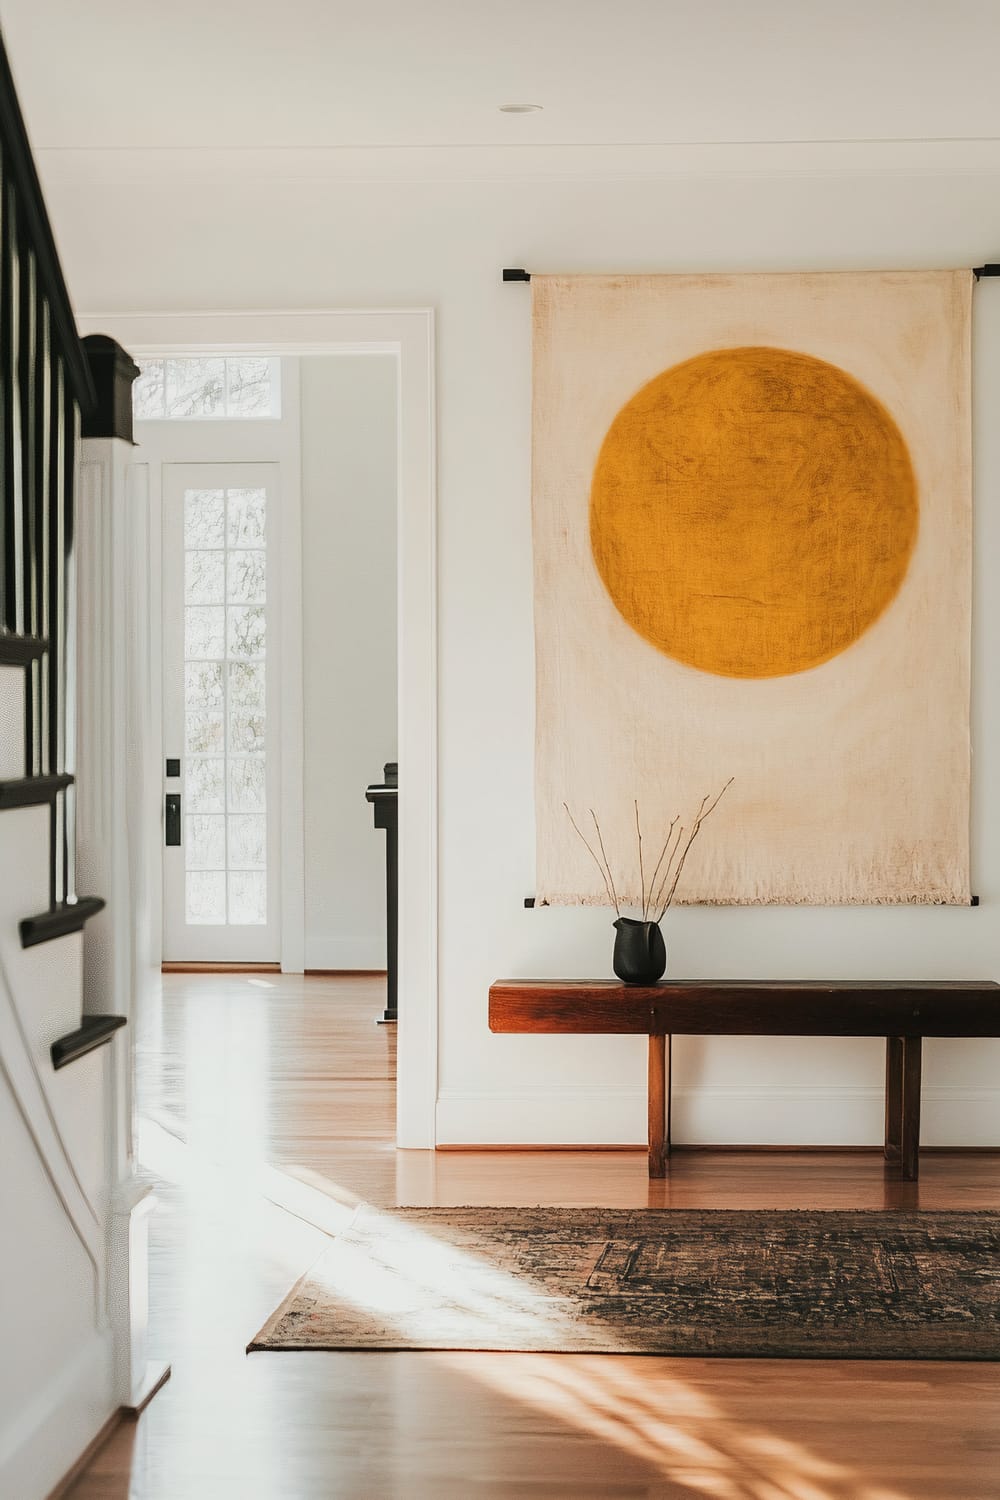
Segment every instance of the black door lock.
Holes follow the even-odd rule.
[[[166,793],[165,798],[165,845],[170,846],[180,846],[182,841],[181,834],[181,795],[177,793]]]

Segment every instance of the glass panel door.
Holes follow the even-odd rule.
[[[276,771],[278,694],[270,690],[268,662],[276,657],[277,468],[273,465],[165,465],[164,470],[164,770],[180,773],[164,777],[165,796],[180,795],[180,817],[165,824],[180,831],[181,842],[164,848],[164,958],[176,961],[274,961],[278,960]]]

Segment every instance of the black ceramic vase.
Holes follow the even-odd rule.
[[[644,985],[655,984],[663,975],[666,965],[666,945],[658,923],[619,917],[613,924],[616,930],[613,959],[614,972],[625,984]]]

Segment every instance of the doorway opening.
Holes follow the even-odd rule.
[[[145,359],[135,389],[136,437],[161,507],[162,583],[161,631],[163,824],[163,961],[171,965],[277,963],[290,972],[384,971],[391,935],[386,931],[385,862],[363,794],[385,763],[397,761],[396,607],[397,361],[386,353],[274,358],[198,355]],[[281,837],[291,807],[303,808],[302,826]],[[300,722],[284,723],[285,698],[302,703]]]
[[[370,969],[377,929],[353,933],[354,951],[347,951],[345,933],[308,932],[306,873],[309,839],[328,840],[330,753],[303,713],[304,686],[311,668],[329,680],[334,649],[345,651],[363,676],[368,643],[359,622],[326,636],[310,658],[303,632],[309,628],[304,569],[314,565],[322,550],[303,548],[304,513],[287,499],[289,489],[302,491],[303,461],[264,450],[259,434],[287,425],[273,416],[249,420],[227,413],[223,422],[242,437],[222,455],[209,447],[215,422],[189,414],[187,447],[168,456],[185,474],[167,475],[167,454],[147,477],[154,543],[167,536],[162,513],[172,481],[182,544],[185,506],[200,492],[216,493],[201,506],[208,545],[181,545],[182,561],[174,563],[175,594],[191,572],[192,599],[180,608],[223,612],[191,617],[201,656],[189,651],[173,670],[175,679],[191,678],[190,698],[180,697],[184,751],[175,756],[159,735],[151,777],[169,796],[167,762],[192,756],[202,808],[180,806],[175,816],[222,820],[195,826],[195,856],[176,883],[188,915],[188,874],[193,895],[215,903],[198,909],[210,917],[264,913],[264,922],[184,922],[187,927],[269,927],[272,910],[269,888],[274,851],[280,968],[293,975],[307,968]],[[288,414],[291,389],[285,369],[366,356],[389,356],[396,393],[395,437],[397,559],[397,750],[366,761],[351,792],[360,810],[368,847],[378,861],[381,915],[383,838],[372,827],[364,790],[389,759],[400,762],[398,947],[400,1006],[396,1144],[408,1147],[434,1147],[437,1079],[437,855],[435,517],[432,314],[420,310],[394,313],[150,314],[84,318],[84,328],[109,332],[140,361],[191,358],[229,362],[244,357],[280,364],[280,413]],[[280,495],[280,557],[272,559],[266,523],[261,547],[243,546],[246,491],[267,491],[273,477]],[[260,725],[248,722],[260,704],[239,700],[260,691],[259,660],[266,660],[264,741],[271,702],[276,702],[277,748],[260,744]],[[152,678],[162,671],[163,598],[151,598]],[[204,475],[203,465],[263,465],[276,462],[277,476],[237,471]],[[265,620],[263,657],[242,627]],[[261,559],[237,555],[264,552],[263,598],[236,598],[234,588],[261,594]],[[150,854],[161,865],[165,830],[157,827]],[[208,603],[192,593],[222,587],[225,596]],[[314,762],[314,818],[308,808],[310,754]],[[276,775],[275,827],[270,824],[270,780]],[[237,763],[262,754],[262,771]],[[226,400],[238,384],[225,368]],[[188,562],[183,552],[223,554]],[[164,371],[163,400],[175,389]],[[259,797],[254,810],[243,802],[253,793]],[[272,599],[280,606],[271,632]],[[161,435],[174,424],[160,417]],[[258,806],[263,781],[265,810]]]

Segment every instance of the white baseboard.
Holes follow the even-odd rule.
[[[876,1088],[778,1088],[676,1087],[672,1094],[672,1137],[674,1144],[863,1146],[881,1144],[884,1128],[882,1089]],[[560,1089],[543,1090],[479,1091],[441,1090],[437,1106],[437,1145],[522,1145],[615,1146],[644,1144],[646,1136],[646,1094],[644,1089]],[[930,1088],[922,1094],[921,1144],[928,1146],[979,1146],[1000,1148],[1000,1089]]]
[[[0,1495],[25,1500],[44,1500],[78,1459],[118,1406],[114,1393],[112,1341],[109,1332],[95,1332],[75,1357],[0,1429]]]
[[[305,938],[305,969],[310,970],[323,970],[346,971],[355,970],[384,971],[386,967],[386,955],[385,940],[375,935],[353,938]]]

